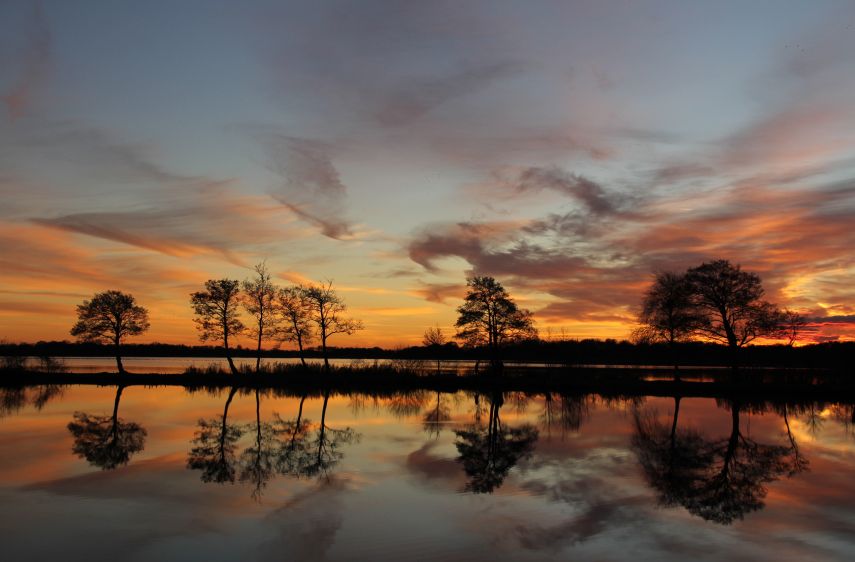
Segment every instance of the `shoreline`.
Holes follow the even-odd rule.
[[[192,373],[170,374],[101,372],[97,373],[52,373],[32,371],[0,373],[0,388],[49,385],[76,386],[81,385],[110,386],[183,387],[190,390],[239,387],[304,392],[331,390],[343,393],[368,392],[393,394],[402,392],[422,390],[445,392],[470,391],[480,392],[571,393],[592,393],[616,396],[693,397],[703,398],[804,399],[855,402],[855,378],[848,373],[799,369],[790,369],[771,379],[768,372],[746,369],[740,370],[734,378],[728,375],[709,381],[646,379],[638,378],[638,370],[604,369],[589,370],[561,369],[557,372],[516,373],[499,376],[488,374],[457,375],[358,371],[322,373],[308,372],[232,374],[228,373]],[[672,371],[649,371],[650,375],[674,375]],[[684,377],[691,378],[689,370],[680,370]]]

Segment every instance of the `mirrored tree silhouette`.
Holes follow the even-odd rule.
[[[308,445],[309,456],[301,464],[300,476],[311,477],[328,478],[332,470],[342,459],[344,455],[340,449],[344,445],[358,441],[360,435],[351,428],[335,429],[326,425],[326,416],[330,391],[325,390],[320,423]]]
[[[274,414],[274,420],[273,424],[277,429],[277,433],[280,437],[280,444],[277,454],[276,465],[279,473],[295,477],[300,477],[304,475],[306,468],[310,463],[312,457],[309,442],[311,421],[303,418],[303,411],[306,395],[302,395],[296,417],[291,420],[283,420],[278,414]]]
[[[451,419],[450,408],[447,402],[447,397],[437,390],[435,399],[423,416],[423,427],[425,432],[430,436],[437,438],[440,436],[444,424]]]
[[[550,436],[554,427],[563,434],[567,431],[576,432],[588,418],[590,414],[589,401],[586,395],[573,395],[550,393],[545,393],[544,398],[543,409],[540,415],[541,424]]]
[[[197,424],[197,428],[193,441],[193,446],[188,456],[187,465],[189,469],[201,471],[200,477],[203,482],[230,483],[235,482],[237,461],[236,456],[237,445],[244,432],[243,428],[238,424],[229,424],[228,419],[229,408],[238,388],[233,386],[228,395],[222,415],[211,419],[200,419]]]
[[[239,459],[239,464],[241,468],[240,477],[241,482],[250,483],[252,487],[252,498],[259,502],[267,483],[277,472],[277,454],[279,446],[279,428],[270,423],[261,421],[260,408],[260,392],[257,388],[255,392],[256,408],[256,420],[254,429],[250,423],[248,430],[253,438],[251,444],[245,448]]]
[[[531,455],[538,437],[538,431],[534,426],[527,424],[514,428],[507,427],[502,424],[499,413],[503,400],[501,393],[495,393],[490,401],[488,422],[486,427],[474,425],[464,430],[455,431],[457,438],[456,445],[459,455],[457,459],[463,466],[468,479],[463,490],[475,493],[491,493],[502,485],[510,470],[522,459]]]
[[[147,433],[145,429],[135,422],[126,422],[118,417],[120,401],[124,386],[118,386],[116,393],[112,415],[108,416],[91,415],[85,412],[75,412],[72,420],[67,426],[74,439],[72,450],[78,457],[84,458],[91,464],[105,470],[111,470],[127,464],[134,454],[143,450]]]
[[[792,440],[789,446],[760,443],[743,434],[740,428],[740,404],[736,400],[731,403],[731,431],[728,436],[711,440],[693,430],[678,430],[677,423],[679,401],[677,401],[671,426],[659,423],[653,415],[644,416],[636,412],[633,445],[648,481],[657,492],[660,503],[666,506],[681,505],[691,513],[707,520],[722,524],[728,524],[764,507],[764,500],[767,493],[766,485],[783,477],[790,477],[807,469],[807,461],[803,458]]]
[[[15,414],[23,408],[26,404],[28,399],[25,387],[2,387],[0,390],[0,418]]]
[[[428,392],[421,390],[414,390],[412,391],[406,391],[398,393],[386,400],[386,407],[390,414],[397,419],[411,417],[419,414],[425,406],[429,398]]]

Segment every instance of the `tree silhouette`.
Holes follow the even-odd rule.
[[[761,336],[773,335],[778,328],[778,311],[773,305],[762,300],[764,293],[759,275],[741,270],[739,265],[733,266],[726,259],[709,262],[688,270],[686,279],[691,288],[695,305],[702,316],[702,320],[696,328],[697,332],[711,340],[726,344],[733,350],[746,344]]]
[[[468,429],[455,431],[457,440],[455,444],[459,454],[457,461],[462,464],[468,479],[464,490],[475,493],[491,493],[502,485],[510,470],[521,459],[530,455],[538,438],[538,430],[529,424],[514,428],[504,427],[500,420],[499,411],[503,403],[501,393],[495,393],[491,401],[487,427],[472,426]]]
[[[638,321],[642,326],[633,333],[635,340],[649,342],[666,342],[672,349],[676,343],[689,339],[702,323],[703,319],[694,303],[692,287],[684,275],[671,272],[661,272],[656,274],[654,282],[645,293]],[[675,372],[677,366],[675,361]]]
[[[276,300],[280,289],[274,284],[264,261],[254,266],[255,278],[246,280],[242,283],[243,293],[243,303],[245,310],[249,313],[253,320],[248,333],[257,342],[256,355],[256,372],[260,371],[263,340],[276,337],[279,332],[282,317],[276,313]]]
[[[455,337],[467,344],[487,343],[491,359],[491,363],[495,372],[501,371],[502,365],[499,352],[500,347],[507,342],[535,338],[537,335],[531,314],[528,310],[518,308],[502,285],[493,278],[476,276],[467,279],[468,290],[463,303],[457,310],[458,318],[455,325],[459,329]]]
[[[295,286],[281,289],[278,294],[277,304],[280,313],[283,317],[284,323],[279,336],[282,340],[297,343],[301,363],[305,368],[306,364],[304,353],[304,345],[310,342],[314,334],[311,322],[311,304],[308,299],[304,288],[300,286]]]
[[[423,345],[426,347],[431,348],[434,352],[438,354],[442,346],[447,343],[447,339],[439,326],[426,329],[423,335]],[[440,370],[441,360],[439,356],[437,356],[437,374],[440,374]]]
[[[91,300],[87,300],[77,307],[78,322],[72,327],[70,333],[81,341],[101,343],[110,343],[114,344],[117,367],[120,374],[125,372],[122,362],[120,348],[122,341],[129,336],[140,335],[150,328],[147,309],[135,304],[134,296],[114,290],[110,290],[100,293],[96,293]]]
[[[740,429],[740,404],[734,400],[731,405],[731,431],[728,436],[718,439],[707,439],[697,431],[677,431],[677,407],[670,430],[649,417],[645,419],[637,415],[633,444],[650,485],[658,492],[660,504],[668,506],[682,505],[691,513],[707,520],[722,524],[729,524],[749,513],[763,508],[767,491],[765,485],[782,477],[790,477],[807,469],[807,462],[800,454],[793,440],[786,446],[759,443],[744,435]]]
[[[776,324],[776,328],[775,337],[786,340],[788,345],[791,347],[798,341],[808,324],[807,320],[804,316],[797,312],[792,310],[787,309],[780,312]]]
[[[98,416],[79,411],[74,413],[73,419],[67,426],[73,437],[72,451],[80,458],[84,458],[91,464],[105,470],[111,470],[127,464],[133,454],[143,450],[147,431],[136,422],[126,422],[118,417],[119,405],[124,386],[118,386],[116,393],[112,416]]]
[[[321,343],[325,369],[329,370],[329,364],[327,348],[327,339],[336,334],[345,334],[350,335],[364,328],[360,321],[345,317],[346,307],[343,301],[332,288],[332,282],[330,281],[325,285],[313,285],[306,288],[304,294],[310,306],[310,318],[317,328]]]
[[[225,279],[215,280],[205,281],[205,290],[197,292],[191,294],[191,305],[197,318],[193,318],[198,328],[200,340],[204,342],[210,340],[222,342],[230,369],[234,375],[238,372],[231,356],[229,344],[230,337],[239,335],[245,328],[239,317],[238,305],[240,297],[240,283],[236,280]]]
[[[187,468],[201,471],[200,477],[203,482],[230,483],[235,482],[236,468],[236,451],[237,445],[245,430],[238,424],[229,424],[228,419],[229,408],[238,389],[236,386],[231,388],[224,406],[223,414],[217,418],[207,419],[201,419],[197,422],[198,428],[195,433],[193,441],[193,446],[188,456]]]

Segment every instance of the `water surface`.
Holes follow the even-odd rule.
[[[587,396],[415,392],[390,396],[350,395],[319,392],[306,397],[243,390],[187,391],[179,388],[77,387],[0,390],[0,517],[4,560],[77,560],[119,557],[126,560],[439,559],[461,560],[632,559],[846,560],[855,552],[855,441],[850,433],[853,407],[843,404],[755,404],[707,399],[639,398],[621,399]]]

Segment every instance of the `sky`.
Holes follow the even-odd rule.
[[[762,276],[768,300],[808,315],[812,342],[855,338],[855,4],[848,1],[689,2],[675,1],[460,2],[336,1],[274,2],[250,1],[0,1],[0,338],[10,341],[69,339],[77,304],[102,289],[129,291],[150,311],[151,330],[135,341],[197,342],[188,295],[209,278],[246,278],[263,259],[282,285],[331,280],[365,330],[330,345],[418,345],[426,328],[437,324],[450,335],[468,275],[491,275],[503,283],[520,305],[532,310],[542,337],[625,338],[632,329],[643,293],[656,271],[685,269],[713,259],[726,259]]]

